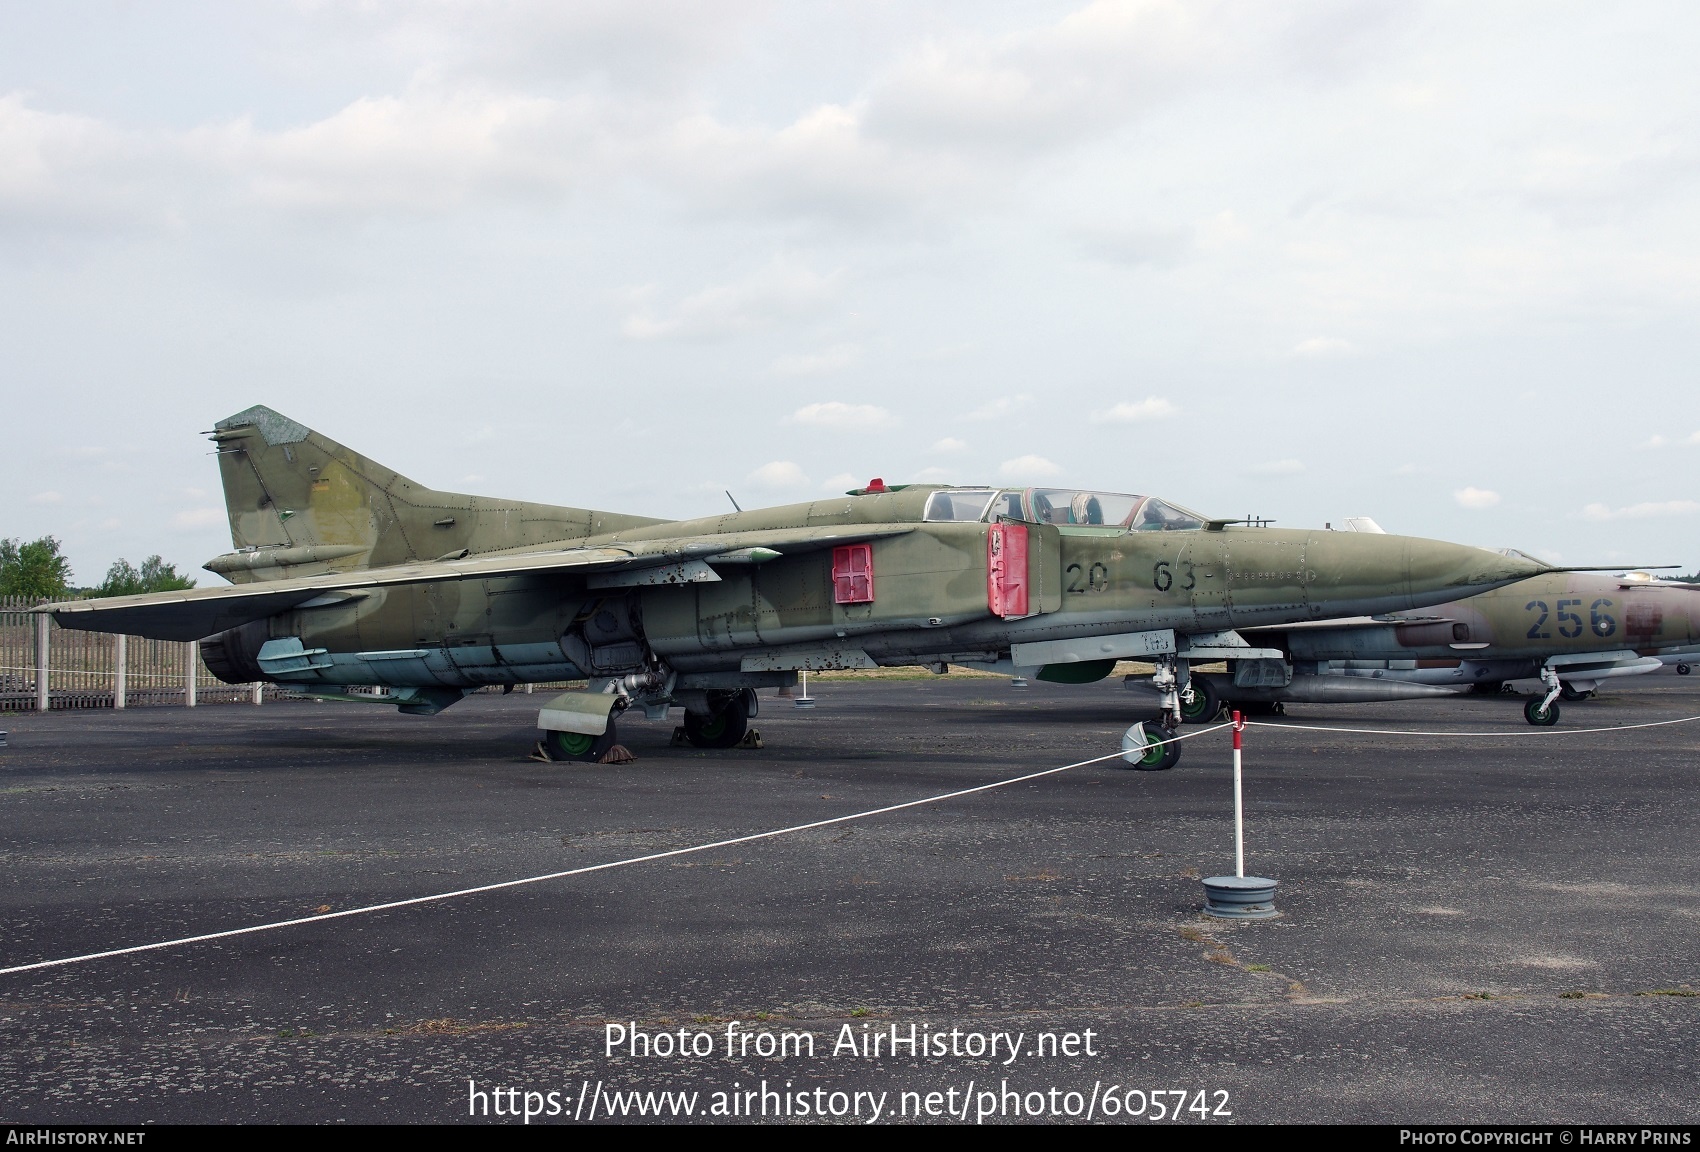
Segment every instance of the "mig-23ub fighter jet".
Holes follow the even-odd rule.
[[[434,714],[481,686],[588,679],[589,690],[566,692],[540,709],[541,745],[556,760],[599,760],[613,747],[617,716],[635,707],[654,720],[683,707],[685,735],[698,747],[732,747],[745,732],[758,688],[793,684],[799,671],[963,662],[1074,683],[1103,678],[1124,657],[1153,662],[1163,719],[1128,729],[1128,761],[1146,769],[1172,767],[1190,661],[1282,656],[1246,642],[1236,628],[1425,608],[1552,569],[1529,558],[1416,538],[1251,527],[1198,515],[1156,497],[1052,488],[869,486],[839,498],[676,521],[443,492],[424,487],[269,409],[258,406],[219,422],[212,432],[236,549],[205,565],[233,585],[45,606],[64,627],[200,642],[206,665],[229,683],[270,682],[330,697],[372,699],[349,686],[384,685],[403,712]]]
[[[1671,663],[1683,672],[1700,657],[1700,585],[1658,580],[1645,571],[1614,575],[1556,571],[1452,603],[1371,617],[1249,630],[1249,642],[1280,651],[1280,659],[1230,664],[1229,674],[1195,673],[1187,719],[1213,717],[1225,702],[1243,703],[1376,701],[1452,695],[1469,690],[1497,692],[1505,680],[1538,677],[1548,689],[1544,696],[1528,699],[1523,712],[1530,725],[1552,726],[1559,718],[1558,699],[1583,700],[1604,679],[1649,673]]]

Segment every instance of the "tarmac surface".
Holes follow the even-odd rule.
[[[1247,871],[1280,879],[1278,920],[1231,924],[1202,917],[1200,877],[1233,871],[1229,733],[1201,735],[1164,774],[1093,764],[1019,785],[787,836],[451,900],[0,977],[0,1122],[458,1122],[482,1106],[509,1124],[533,1091],[538,1123],[694,1108],[774,1111],[881,1119],[990,1120],[1153,1117],[1183,1102],[1180,1122],[1473,1122],[1694,1123],[1700,1119],[1700,868],[1695,851],[1700,723],[1592,734],[1572,730],[1700,715],[1700,680],[1663,672],[1565,706],[1557,729],[1529,729],[1516,696],[1351,706],[1299,705],[1246,733]],[[360,704],[279,703],[4,716],[0,759],[1,967],[557,872],[915,800],[1114,752],[1140,701],[1118,683],[1060,686],[955,677],[816,684],[813,711],[763,694],[762,749],[709,752],[669,745],[673,723],[621,720],[634,764],[548,765],[527,760],[539,696],[478,696],[428,720]],[[909,1036],[943,1035],[944,1053],[864,1055],[863,1036]],[[1358,735],[1298,730],[1299,722],[1492,736]],[[652,1037],[651,1055],[606,1051],[613,1023]],[[786,1058],[756,1054],[790,1034]]]

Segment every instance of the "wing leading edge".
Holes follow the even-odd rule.
[[[196,640],[324,598],[327,603],[356,596],[369,589],[536,574],[596,576],[649,570],[695,562],[700,565],[761,563],[787,553],[799,553],[909,533],[912,525],[872,530],[779,529],[727,533],[713,536],[634,541],[543,552],[508,553],[475,558],[450,559],[274,581],[50,604],[34,611],[49,614],[64,628],[181,641]],[[680,582],[719,578],[699,567],[682,572]]]

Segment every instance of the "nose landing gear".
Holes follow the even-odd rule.
[[[1563,692],[1563,686],[1558,677],[1556,670],[1549,666],[1541,668],[1540,679],[1548,690],[1542,699],[1532,699],[1525,704],[1524,713],[1526,721],[1533,726],[1551,726],[1556,724],[1559,718],[1560,710],[1556,702]]]
[[[1160,696],[1161,718],[1131,726],[1122,737],[1122,760],[1137,770],[1160,771],[1173,768],[1180,758],[1181,750],[1175,738],[1184,717],[1183,696],[1179,686],[1179,661],[1172,653],[1156,657],[1152,684]],[[1187,696],[1196,700],[1201,693],[1195,688]]]

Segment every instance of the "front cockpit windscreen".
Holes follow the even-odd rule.
[[[930,495],[923,517],[927,522],[965,522],[1002,518],[1050,524],[1119,527],[1132,531],[1167,531],[1204,529],[1205,518],[1155,497],[1096,491],[1053,488],[1011,489],[940,489]]]

